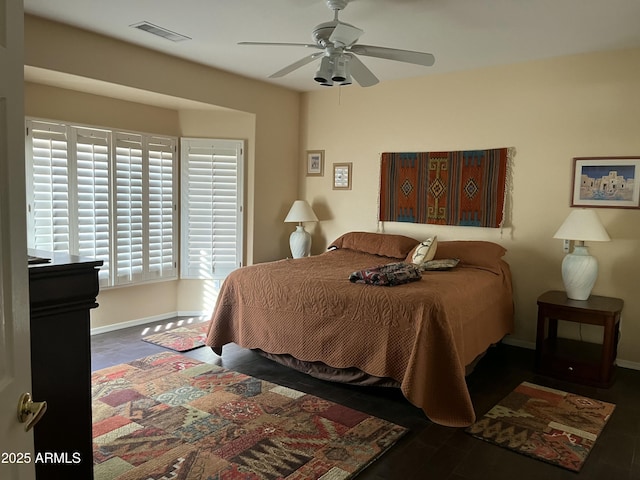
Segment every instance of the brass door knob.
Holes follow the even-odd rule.
[[[22,423],[26,423],[25,428],[25,432],[28,432],[43,416],[47,409],[47,402],[33,402],[30,393],[23,393],[20,398],[18,406],[18,420]]]

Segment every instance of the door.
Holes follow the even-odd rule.
[[[24,152],[23,71],[24,67],[23,4],[21,0],[0,0],[0,88],[0,478],[10,480],[31,480],[35,478],[32,432],[25,433],[24,424],[18,422],[17,407],[20,396],[31,389],[29,319],[28,276],[26,261],[26,230]]]

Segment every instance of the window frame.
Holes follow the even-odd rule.
[[[225,278],[232,270],[243,266],[244,250],[244,140],[180,137],[180,160],[181,194],[180,204],[181,216],[180,279],[209,279],[220,280]],[[233,264],[229,261],[220,261],[219,267],[212,261],[212,268],[201,260],[191,262],[191,230],[190,215],[195,211],[191,207],[194,200],[192,196],[194,190],[191,184],[192,178],[190,174],[191,160],[189,156],[189,148],[197,148],[200,152],[211,151],[211,156],[230,156],[231,151],[235,157],[235,226],[234,239],[226,237],[227,243],[234,242],[235,256]],[[215,182],[214,163],[209,167],[211,174],[211,191]],[[205,252],[201,257],[216,257],[215,246],[211,245],[212,252]],[[215,242],[214,238],[205,240],[211,243]],[[215,221],[211,219],[211,230]],[[214,203],[213,197],[209,200]]]
[[[32,180],[34,176],[34,168],[33,127],[50,127],[59,132],[63,130],[66,137],[66,159],[67,163],[66,182],[68,193],[68,213],[69,233],[68,250],[62,250],[74,255],[79,255],[78,242],[79,242],[77,213],[79,191],[76,184],[78,177],[76,132],[104,132],[109,138],[107,147],[108,163],[107,171],[108,183],[108,275],[101,278],[101,288],[114,288],[130,285],[138,285],[162,281],[176,280],[178,276],[179,246],[179,220],[178,203],[179,199],[178,180],[179,174],[178,137],[153,133],[142,132],[32,117],[25,117],[25,155],[26,161],[28,248],[37,248],[35,225],[34,188]],[[144,145],[142,167],[144,205],[143,218],[143,274],[130,281],[118,281],[117,220],[117,140],[120,136],[141,138]],[[149,241],[150,203],[149,189],[153,181],[150,166],[150,144],[164,141],[172,151],[169,161],[171,165],[169,174],[162,167],[160,175],[162,188],[166,187],[171,197],[171,219],[164,224],[163,232],[171,230],[165,237],[171,238],[171,247],[172,267],[161,266],[159,275],[150,271],[151,255],[151,245]],[[166,162],[167,158],[161,158],[161,163]]]

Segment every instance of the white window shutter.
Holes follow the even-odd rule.
[[[27,177],[27,190],[29,194],[29,203],[27,207],[29,232],[28,239],[28,247],[48,251],[70,252],[69,168],[67,131],[65,127],[51,123],[29,120],[27,124],[27,143],[26,147],[31,157],[29,164],[30,173]]]
[[[177,268],[175,254],[177,242],[176,213],[176,177],[174,170],[176,151],[176,138],[137,135],[128,133],[115,133],[116,153],[116,255],[117,263],[116,284],[120,285],[148,280],[154,280],[177,277]]]
[[[115,133],[115,203],[116,207],[115,220],[116,238],[115,243],[116,253],[115,257],[116,265],[116,284],[120,285],[144,280],[144,215],[146,208],[145,204],[143,152],[142,135]]]
[[[69,125],[27,118],[26,131],[28,247],[48,251],[58,251],[103,260],[99,275],[101,286],[122,285],[177,278],[177,190],[176,137],[163,137],[140,133],[113,132],[107,129]]]
[[[149,251],[148,258],[149,263],[147,277],[153,279],[177,276],[177,262],[175,245],[177,245],[177,203],[176,199],[177,191],[177,177],[174,173],[177,147],[176,140],[172,138],[156,137],[149,137],[148,142],[148,240]]]
[[[109,220],[110,216],[109,199],[109,169],[111,134],[109,131],[86,128],[77,128],[72,130],[72,134],[75,145],[75,185],[72,184],[72,190],[78,193],[73,197],[72,208],[76,213],[72,226],[75,232],[72,236],[72,244],[77,243],[72,249],[73,253],[85,257],[98,259],[104,262],[99,271],[99,280],[101,285],[105,286],[109,284],[110,260],[110,227]]]
[[[181,278],[223,278],[241,265],[242,253],[242,188],[243,142],[236,140],[219,140],[182,138],[181,144],[182,186],[182,227]]]

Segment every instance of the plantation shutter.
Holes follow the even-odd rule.
[[[29,247],[43,250],[70,253],[69,171],[68,141],[65,127],[50,123],[35,121],[27,121],[27,130],[26,147],[31,156],[27,178],[32,180],[27,183],[28,197],[30,201],[27,207],[28,217]]]
[[[75,185],[70,183],[72,190],[77,192],[77,196],[72,196],[72,211],[76,212],[77,222],[72,222],[72,231],[77,231],[72,237],[72,252],[80,256],[102,260],[104,262],[99,271],[99,280],[101,285],[105,286],[109,283],[110,261],[109,249],[110,245],[109,204],[109,166],[111,135],[108,131],[84,128],[77,128],[72,131],[75,136]]]
[[[149,229],[148,238],[149,253],[148,278],[152,279],[177,276],[177,259],[175,255],[177,242],[176,213],[177,177],[174,173],[174,167],[177,147],[175,139],[158,137],[152,137],[148,139],[149,178],[148,197],[149,201],[148,222]]]
[[[26,142],[28,247],[50,252],[60,252],[103,260],[99,273],[100,286],[110,286],[177,278],[177,207],[176,138],[137,133],[115,132],[105,129],[26,119]]]
[[[241,265],[242,253],[242,188],[243,142],[234,140],[211,140],[182,138],[181,143],[182,177],[182,225],[181,278],[207,278],[220,279]]]
[[[115,161],[115,177],[116,213],[115,217],[116,231],[116,274],[116,284],[125,284],[143,280],[144,276],[144,239],[145,235],[143,221],[146,205],[144,205],[145,194],[143,182],[143,148],[141,135],[115,133],[115,148],[116,152]]]
[[[141,281],[175,277],[177,273],[176,259],[174,252],[177,241],[174,163],[176,151],[176,139],[161,137],[153,137],[124,133],[115,133],[116,153],[116,257],[117,261],[116,284],[122,285]]]

